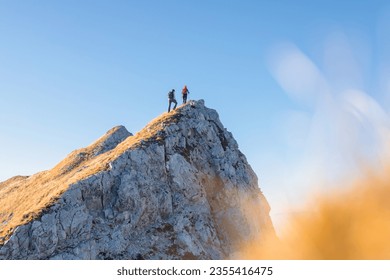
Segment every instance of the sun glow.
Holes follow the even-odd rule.
[[[266,243],[254,240],[242,247],[241,258],[259,259],[390,259],[390,120],[383,97],[388,93],[388,88],[370,87],[366,84],[374,84],[382,77],[365,77],[366,69],[370,59],[361,55],[369,53],[367,46],[353,44],[350,38],[338,31],[328,37],[324,45],[324,61],[322,67],[296,46],[292,44],[285,44],[275,49],[270,58],[270,71],[286,94],[304,109],[289,113],[288,123],[284,124],[287,130],[286,135],[295,135],[297,127],[306,137],[296,138],[306,142],[300,146],[302,155],[295,168],[287,176],[298,178],[287,190],[303,194],[292,206],[285,210],[286,214],[278,229],[279,238],[270,238]],[[371,92],[374,88],[380,92]],[[290,140],[286,139],[287,145]]]

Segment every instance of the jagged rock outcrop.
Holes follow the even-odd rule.
[[[170,113],[166,113],[154,120],[141,131],[133,136],[123,127],[116,127],[89,147],[74,152],[52,170],[29,177],[23,177],[2,183],[0,191],[15,188],[20,192],[35,185],[46,186],[42,191],[54,190],[41,196],[54,196],[42,208],[32,213],[27,208],[24,215],[29,214],[27,220],[20,219],[13,222],[16,226],[3,233],[4,242],[0,249],[0,259],[220,259],[232,257],[240,244],[267,231],[273,231],[268,203],[258,187],[257,177],[245,159],[231,133],[223,127],[216,111],[204,107],[204,101],[192,101]],[[7,212],[0,210],[0,217],[6,217],[0,227],[6,226],[17,213],[10,208]]]

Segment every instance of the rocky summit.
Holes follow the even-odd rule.
[[[190,102],[169,113],[165,113],[152,121],[134,136],[122,126],[113,128],[90,146],[73,152],[52,169],[30,176],[17,176],[0,184],[0,259],[223,259],[232,258],[243,243],[274,231],[269,214],[270,208],[258,185],[258,180],[232,135],[223,126],[216,111],[205,107],[204,100]]]

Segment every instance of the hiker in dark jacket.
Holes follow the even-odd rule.
[[[184,105],[187,101],[187,96],[189,93],[187,86],[185,85],[183,89],[182,90],[183,103]]]
[[[173,110],[175,110],[177,105],[177,101],[176,101],[174,93],[175,91],[173,88],[168,94],[168,98],[169,104],[168,109],[168,113],[170,112],[171,104],[173,103],[175,104]]]

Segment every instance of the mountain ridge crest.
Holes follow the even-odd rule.
[[[232,135],[223,126],[216,111],[205,107],[203,100],[191,101],[171,112],[162,114],[150,122],[134,136],[122,126],[115,127],[90,145],[72,152],[52,169],[27,177],[15,177],[0,184],[0,226],[0,259],[73,259],[138,258],[140,254],[147,259],[183,259],[187,258],[206,259],[217,259],[229,257],[240,242],[250,236],[261,231],[261,227],[273,229],[269,214],[269,205],[259,189],[256,175],[250,167]],[[261,224],[242,211],[241,206],[244,202],[254,205],[260,215]],[[163,241],[160,245],[153,237]],[[145,231],[150,233],[152,237],[145,236]]]

